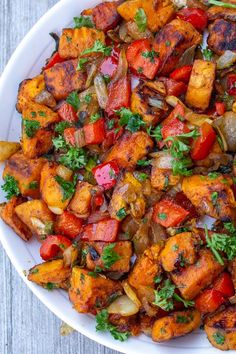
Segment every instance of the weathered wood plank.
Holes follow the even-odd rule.
[[[115,354],[116,352],[99,345],[76,332],[69,336],[65,337],[60,337],[60,329],[61,321],[42,305],[26,286],[15,271],[1,246],[0,247],[0,343],[0,354],[72,354],[76,353],[81,354]],[[0,47],[1,51],[0,60],[0,73],[2,72],[10,56],[19,42],[40,16],[57,2],[54,0],[0,0]]]

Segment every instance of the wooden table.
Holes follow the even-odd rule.
[[[25,285],[12,266],[0,244],[0,354],[116,354],[116,352],[99,345],[76,332],[63,338],[60,334],[61,321],[57,318],[42,304],[38,300]],[[10,56],[20,41],[36,21],[51,7],[58,1],[55,0],[0,0],[0,73],[2,72]],[[2,113],[0,119],[4,119]]]

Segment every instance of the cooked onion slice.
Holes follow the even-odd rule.
[[[124,281],[122,284],[123,287],[126,294],[135,305],[139,308],[141,307],[141,303],[136,294],[127,281]]]
[[[118,314],[122,316],[131,316],[139,312],[139,308],[127,295],[123,295],[119,297],[107,308],[109,314]]]

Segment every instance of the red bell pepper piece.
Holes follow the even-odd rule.
[[[116,141],[120,138],[124,131],[123,127],[119,127],[119,129],[115,128],[106,132],[106,136],[104,142],[103,140],[102,146],[105,151],[110,147],[115,144]]]
[[[69,103],[65,102],[63,102],[63,103],[58,110],[58,113],[62,120],[67,121],[73,123],[78,121],[78,118],[74,109]]]
[[[215,108],[217,115],[221,116],[222,115],[225,113],[226,109],[225,103],[223,102],[216,102],[215,104]]]
[[[79,234],[82,227],[83,221],[77,217],[73,214],[67,211],[64,211],[62,215],[59,216],[55,225],[55,231],[57,234],[61,234],[66,236],[71,239],[74,239]]]
[[[155,222],[160,224],[165,227],[172,227],[176,226],[186,219],[190,212],[186,210],[176,203],[174,200],[170,199],[162,199],[162,200],[155,204],[153,211],[153,219]]]
[[[197,8],[184,8],[177,12],[176,17],[187,22],[191,23],[197,30],[202,31],[207,27],[208,18],[206,13],[203,9]]]
[[[55,52],[52,56],[52,57],[48,59],[48,61],[43,69],[44,70],[46,70],[54,66],[55,64],[60,63],[65,61],[65,59],[60,57],[59,52]]]
[[[105,138],[106,134],[105,129],[105,122],[103,118],[102,118],[93,123],[91,123],[86,125],[82,128],[84,132],[85,141],[85,145],[95,144],[99,144],[102,143]]]
[[[140,39],[133,42],[128,46],[126,54],[127,59],[130,68],[133,73],[137,75],[140,75],[152,80],[156,75],[160,65],[160,60],[158,57],[158,53],[152,50],[151,43],[149,39]]]
[[[100,66],[100,71],[104,76],[107,75],[111,78],[113,77],[117,69],[119,60],[120,52],[120,48],[119,48],[116,46],[115,45],[112,51],[111,56],[105,58],[102,62]]]
[[[191,156],[193,160],[201,160],[205,159],[208,155],[216,139],[216,134],[214,130],[210,124],[206,122],[201,125],[201,126],[199,130],[200,136],[196,138],[193,142],[193,143],[191,151]]]
[[[216,311],[220,305],[222,305],[225,301],[225,299],[222,293],[214,289],[206,289],[196,298],[195,303],[196,308],[202,313],[204,314],[206,313],[210,313]]]
[[[97,194],[99,195],[95,195],[93,199],[94,201],[95,206],[98,207],[102,206],[104,202],[104,196],[101,194]]]
[[[119,173],[119,167],[116,161],[117,160],[112,160],[112,161],[105,163],[99,165],[92,169],[92,172],[98,184],[98,185],[102,186],[105,190],[109,189],[115,186]]]
[[[64,252],[72,243],[67,237],[60,235],[48,235],[46,239],[42,244],[40,248],[40,255],[42,259],[46,261],[54,258],[58,256],[59,254]]]
[[[223,272],[214,282],[213,285],[213,289],[214,289],[220,292],[226,297],[230,297],[234,295],[235,294],[234,285],[231,277],[227,272]]]
[[[119,225],[119,221],[118,221],[114,219],[105,219],[96,223],[85,226],[81,236],[81,240],[86,241],[97,241],[110,242],[114,242],[116,239],[118,233]]]
[[[174,70],[169,76],[172,79],[176,81],[181,81],[187,83],[189,82],[190,77],[192,69],[192,65],[187,65],[183,66]]]
[[[69,127],[71,128],[66,128],[63,133],[64,138],[67,143],[74,146],[76,145],[75,134],[75,133],[77,129],[74,127]]]
[[[164,83],[166,89],[167,95],[172,95],[177,97],[181,95],[186,93],[187,87],[187,85],[186,84],[182,82],[178,82],[170,78],[169,78],[162,77],[158,80]]]
[[[108,89],[108,100],[107,105],[105,110],[109,116],[114,114],[114,110],[118,110],[123,107],[128,108],[130,107],[131,87],[131,81],[129,76],[125,76],[114,82],[113,81],[109,84]]]
[[[236,95],[236,74],[229,74],[227,77],[226,84],[227,88],[227,92],[228,94],[233,96]]]
[[[187,211],[189,212],[189,214],[186,219],[190,219],[197,218],[199,215],[195,207],[191,202],[186,196],[183,192],[178,192],[177,194],[176,192],[175,198],[174,198],[177,205],[179,205]]]

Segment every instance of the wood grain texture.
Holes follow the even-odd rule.
[[[0,354],[99,354],[116,354],[116,352],[99,345],[76,332],[68,336],[64,337],[60,336],[60,329],[61,321],[57,318],[42,304],[37,299],[26,286],[20,278],[11,264],[3,249],[0,244]],[[48,9],[54,5],[57,1],[53,0],[0,0],[0,74],[6,64],[12,53],[20,41],[32,26]]]

